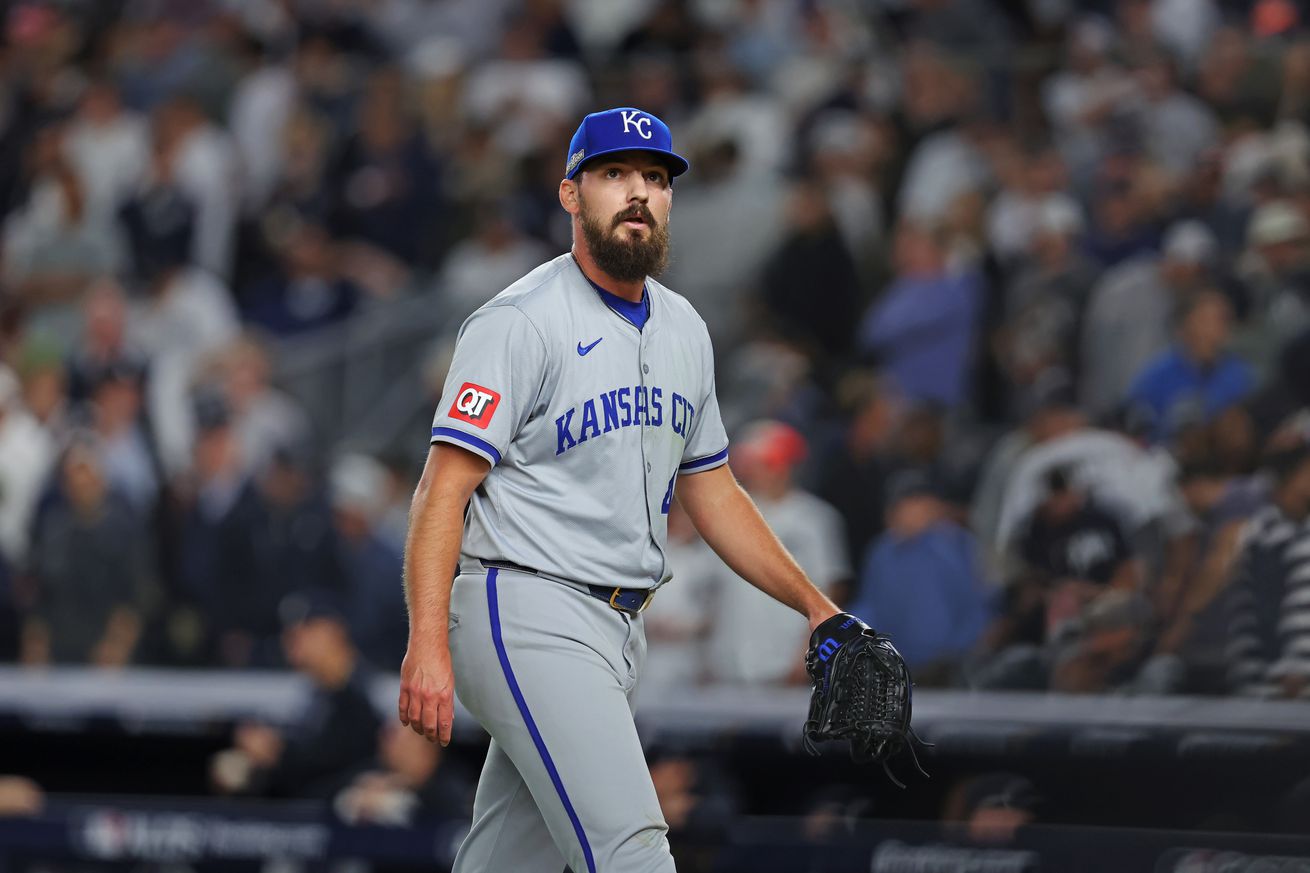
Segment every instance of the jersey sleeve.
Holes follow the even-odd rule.
[[[536,329],[525,315],[514,306],[500,305],[480,309],[468,319],[460,330],[453,359],[432,424],[431,443],[446,442],[468,450],[496,465],[531,413],[541,389],[546,365],[545,345]]]
[[[712,353],[709,349],[709,338],[705,335],[706,352],[704,364],[704,380],[707,390],[695,415],[684,446],[682,458],[678,470],[679,474],[702,472],[721,466],[728,461],[728,438],[722,420],[716,394]]]

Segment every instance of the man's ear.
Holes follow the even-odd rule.
[[[564,179],[560,182],[559,193],[559,200],[564,210],[571,215],[576,215],[580,212],[579,193],[579,185],[575,180]]]

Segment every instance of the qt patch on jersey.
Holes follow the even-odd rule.
[[[497,392],[471,382],[465,382],[460,388],[448,413],[449,417],[467,422],[481,429],[487,429],[501,400],[501,395]]]

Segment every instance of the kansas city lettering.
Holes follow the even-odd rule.
[[[667,416],[664,390],[658,386],[627,386],[611,390],[571,408],[555,419],[557,430],[557,456],[576,446],[614,431],[634,426],[653,427],[668,426],[685,440],[690,431],[696,410],[693,404],[676,392],[670,392],[667,399]]]

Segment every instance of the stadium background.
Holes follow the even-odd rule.
[[[917,673],[916,725],[936,745],[904,790],[838,756],[810,759],[799,750],[801,621],[750,595],[675,518],[678,577],[648,612],[652,665],[638,716],[681,870],[1303,870],[1310,861],[1310,128],[1310,8],[1292,0],[55,0],[3,3],[0,107],[0,869],[444,869],[465,825],[485,738],[465,714],[446,752],[388,728],[406,632],[398,575],[406,512],[455,330],[480,302],[569,243],[555,195],[568,137],[585,111],[634,104],[664,117],[694,170],[678,181],[669,284],[695,302],[714,334],[734,468],[815,580],[900,642]]]

